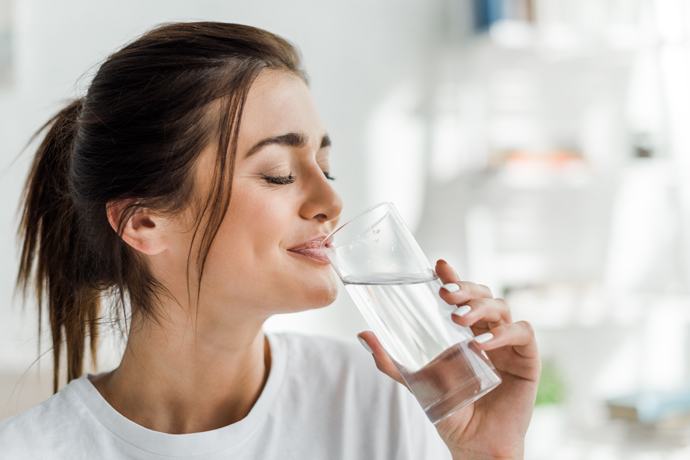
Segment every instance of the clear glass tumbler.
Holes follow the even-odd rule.
[[[429,418],[434,424],[481,397],[500,384],[501,380],[485,353],[476,346],[472,331],[453,322],[450,315],[457,308],[440,299],[439,292],[442,284],[393,204],[386,202],[374,206],[360,213],[328,236],[321,246],[349,293]]]

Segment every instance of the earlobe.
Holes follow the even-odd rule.
[[[124,224],[121,235],[121,238],[130,246],[140,252],[147,255],[155,255],[164,251],[167,247],[166,240],[162,224],[162,218],[155,215],[145,208],[136,208],[134,212]],[[110,203],[107,207],[107,214],[109,223],[115,232],[118,232],[124,212],[132,203]]]

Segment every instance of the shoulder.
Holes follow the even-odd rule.
[[[64,453],[59,450],[66,445],[64,439],[78,439],[82,431],[80,427],[81,411],[86,409],[79,403],[78,397],[74,391],[74,385],[70,384],[48,399],[28,410],[0,422],[0,447],[3,459],[13,460],[41,458],[45,459],[62,458]]]

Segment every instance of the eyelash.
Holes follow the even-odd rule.
[[[263,179],[270,184],[275,185],[288,185],[294,183],[295,178],[291,173],[286,176],[272,176],[264,174],[262,176]],[[329,172],[324,172],[325,177],[329,180],[335,180],[335,178],[330,176]]]

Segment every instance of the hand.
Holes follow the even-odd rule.
[[[503,381],[499,386],[477,401],[463,408],[435,425],[437,430],[449,448],[455,459],[522,459],[524,454],[524,437],[530,421],[535,401],[541,366],[534,334],[530,324],[521,320],[513,324],[509,307],[504,300],[494,299],[488,287],[460,280],[454,270],[443,259],[436,263],[436,273],[444,284],[453,283],[461,288],[454,293],[443,288],[439,291],[441,298],[449,304],[459,306],[470,306],[470,310],[462,316],[451,315],[454,323],[471,328],[475,336],[490,333],[494,337],[482,343],[477,343],[477,347],[486,351]],[[373,332],[367,331],[360,334],[372,351],[378,369],[405,386],[404,380]]]

